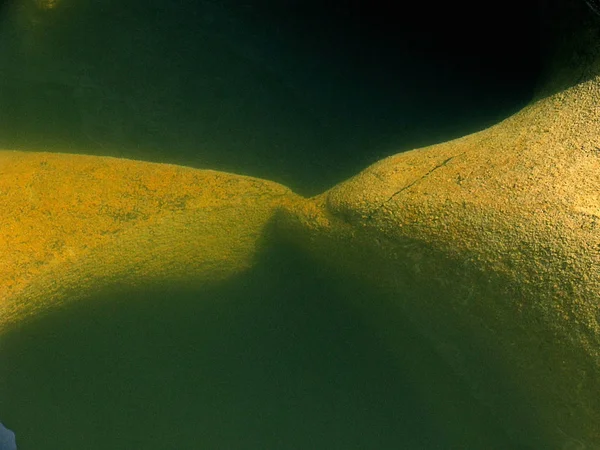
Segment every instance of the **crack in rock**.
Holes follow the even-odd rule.
[[[380,204],[370,215],[369,213],[368,219],[372,219],[373,215],[380,210],[396,196],[408,189],[429,176],[435,171],[440,168],[445,166],[451,161],[457,157],[462,155],[465,153],[460,153],[462,154],[452,156],[446,159],[431,169],[426,173],[417,179],[405,186],[400,189],[394,193],[387,199]]]

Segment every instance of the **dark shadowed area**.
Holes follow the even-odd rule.
[[[539,64],[539,32],[535,2],[496,2],[491,11],[471,2],[414,2],[404,10],[384,1],[318,2],[301,0],[237,2],[183,0],[168,2],[161,0],[92,1],[30,0],[11,3],[2,14],[0,37],[0,145],[7,148],[38,149],[119,156],[217,169],[274,179],[304,194],[316,194],[389,154],[443,141],[482,129],[516,111],[530,99]]]
[[[452,374],[406,324],[398,324],[403,339],[402,358],[390,350],[380,332],[356,305],[376,301],[369,292],[327,273],[321,273],[292,249],[280,248],[268,252],[255,270],[226,284],[199,291],[167,288],[153,292],[131,291],[119,296],[101,297],[56,313],[9,336],[0,343],[2,411],[15,429],[21,448],[152,449],[261,449],[468,448],[515,448]],[[439,399],[450,404],[440,408]]]

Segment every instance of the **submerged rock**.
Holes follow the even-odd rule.
[[[471,387],[474,395],[494,410],[499,422],[524,442],[537,448],[562,448],[571,440],[592,449],[600,446],[600,197],[600,76],[536,102],[496,126],[461,139],[389,157],[284,216],[282,224],[299,244],[330,264],[368,280],[387,293],[387,310],[409,318],[420,332],[430,340],[444,358]],[[516,419],[516,410],[529,419],[529,425]]]
[[[285,187],[269,181],[214,171],[104,157],[60,154],[0,151],[0,331],[59,305],[100,291],[153,283],[207,283],[217,281],[249,268],[262,245],[266,225],[279,205],[294,195]]]
[[[600,34],[597,26],[584,29],[588,50],[560,63],[544,97],[494,127],[459,139],[386,158],[314,199],[301,200],[284,187],[268,181],[217,172],[108,158],[40,153],[0,152],[0,334],[11,326],[65,303],[102,290],[152,283],[209,283],[250,268],[265,239],[266,227],[277,211],[281,234],[338,271],[366,280],[382,295],[363,307],[374,312],[395,350],[407,344],[395,341],[394,329],[407,318],[470,389],[471,394],[494,413],[498,423],[526,449],[600,448],[600,153]]]
[[[407,317],[470,388],[471,394],[493,411],[499,424],[528,449],[600,448],[600,200],[600,26],[595,18],[590,17],[583,2],[561,2],[552,13],[563,20],[556,23],[555,50],[537,99],[521,111],[489,129],[456,140],[388,157],[305,204],[294,204],[279,220],[285,235],[337,270],[369,281],[385,298],[363,307],[379,316],[393,347],[401,350],[400,342],[394,342],[394,327]]]

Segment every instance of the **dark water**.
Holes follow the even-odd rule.
[[[302,0],[269,1],[149,0],[10,0],[0,14],[0,146],[120,156],[225,170],[278,180],[303,194],[317,194],[384,156],[457,137],[481,129],[514,112],[529,100],[538,65],[535,17],[528,2],[505,2],[495,5],[493,21],[470,4],[416,2],[411,10],[396,12],[383,1],[317,2]],[[474,21],[469,11],[482,17]]]
[[[0,11],[0,147],[120,156],[230,171],[277,180],[306,195],[318,193],[387,155],[463,135],[482,128],[512,113],[529,100],[536,71],[535,40],[529,36],[530,11],[497,7],[496,16],[507,20],[502,26],[465,19],[466,6],[419,7],[410,14],[393,15],[382,3],[347,2],[343,7],[308,2],[130,1],[27,0],[8,2]],[[369,318],[352,305],[371,300],[365,290],[352,289],[288,248],[273,248],[253,271],[227,283],[198,291],[164,287],[162,291],[125,293],[121,298],[101,297],[39,322],[0,342],[0,420],[16,432],[19,449],[308,449],[472,449],[515,448],[424,343],[409,329],[393,353]],[[482,41],[489,51],[474,52]],[[511,39],[500,31],[511,28]]]

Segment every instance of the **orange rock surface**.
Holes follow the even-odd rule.
[[[119,284],[135,285],[140,283],[169,281],[202,283],[218,280],[248,268],[259,248],[264,227],[280,204],[293,195],[287,188],[272,182],[214,171],[104,157],[59,154],[0,151],[0,315],[0,329],[58,305]]]

